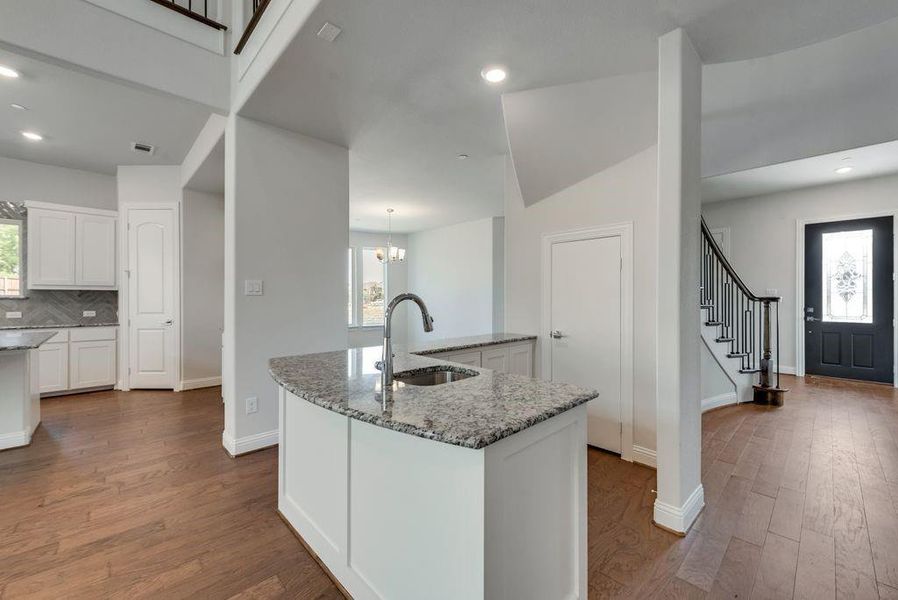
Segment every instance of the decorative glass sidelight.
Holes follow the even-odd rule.
[[[872,287],[873,243],[872,229],[822,233],[822,265],[823,321],[854,323],[873,323],[873,291]]]

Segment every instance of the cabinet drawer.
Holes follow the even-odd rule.
[[[70,340],[73,342],[99,341],[108,340],[113,341],[116,339],[117,327],[84,327],[70,330]]]
[[[69,339],[69,330],[65,329],[59,329],[55,335],[43,344],[60,343],[66,343]],[[31,330],[23,331],[23,333],[46,333],[54,329],[38,329],[36,330]]]
[[[449,354],[444,359],[454,362],[476,367],[481,367],[481,352],[477,351],[478,352],[468,352]]]

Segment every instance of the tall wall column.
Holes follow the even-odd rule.
[[[225,326],[223,357],[223,393],[225,401],[224,447],[234,456],[278,443],[277,389],[268,372],[268,360],[273,357],[343,349],[347,348],[346,299],[347,295],[346,262],[348,239],[349,174],[347,149],[238,116],[230,116],[225,132]],[[245,295],[246,280],[263,281],[262,295]],[[250,399],[255,399],[257,412],[249,412]]]
[[[659,232],[657,419],[657,496],[654,508],[654,522],[667,529],[682,533],[689,529],[704,505],[701,477],[701,422],[699,268],[700,239],[701,117],[702,62],[684,30],[678,29],[659,38],[659,127],[658,172]]]

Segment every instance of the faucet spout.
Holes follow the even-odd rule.
[[[423,300],[415,294],[411,293],[405,293],[397,296],[389,303],[386,309],[384,319],[384,330],[383,351],[381,364],[381,388],[384,393],[393,383],[393,356],[391,338],[391,328],[393,312],[398,305],[404,301],[409,300],[415,302],[421,310],[424,332],[433,332],[433,319]]]

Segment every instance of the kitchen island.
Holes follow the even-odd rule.
[[[40,402],[38,364],[36,350],[55,335],[55,330],[35,332],[0,331],[0,450],[22,446],[30,445],[32,434],[40,422]]]
[[[279,512],[339,582],[357,600],[586,599],[586,404],[598,392],[401,352],[395,353],[395,384],[383,394],[374,364],[380,357],[380,347],[272,359],[269,370],[280,387]],[[436,385],[423,385],[448,378],[459,379]]]

